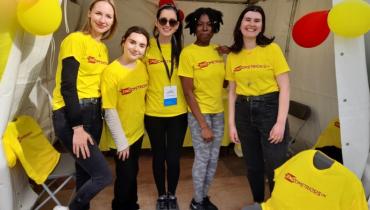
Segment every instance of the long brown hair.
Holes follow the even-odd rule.
[[[234,42],[232,46],[230,47],[231,51],[235,53],[239,53],[242,49],[244,45],[243,38],[243,36],[240,29],[241,23],[243,19],[245,14],[250,11],[257,12],[261,14],[262,18],[262,27],[261,32],[257,35],[256,40],[256,44],[259,46],[266,46],[272,43],[275,37],[269,38],[264,35],[265,29],[265,14],[261,6],[255,5],[251,5],[246,8],[245,8],[240,15],[235,26],[233,35],[234,37]]]
[[[90,4],[89,9],[90,13],[91,12],[97,2],[106,2],[112,6],[114,12],[113,23],[111,27],[107,32],[103,33],[101,40],[105,40],[108,39],[113,36],[114,33],[117,27],[117,21],[116,8],[113,0],[95,0]],[[91,18],[88,17],[81,31],[86,34],[91,34],[91,22],[90,24]]]

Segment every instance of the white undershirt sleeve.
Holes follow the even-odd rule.
[[[128,141],[125,134],[124,130],[122,128],[118,113],[116,109],[105,109],[105,119],[110,131],[117,148],[117,150],[118,152],[123,150],[127,148],[129,146]]]

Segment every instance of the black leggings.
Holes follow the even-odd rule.
[[[187,113],[172,117],[155,117],[146,115],[144,119],[145,123],[145,127],[150,140],[153,156],[152,169],[159,197],[160,196],[166,194],[166,192],[175,195],[180,173],[180,155],[187,127]],[[167,174],[167,191],[166,190],[165,179]],[[167,165],[167,173],[165,171]]]
[[[135,210],[140,209],[138,204],[137,183],[137,177],[139,170],[139,159],[143,138],[143,136],[129,147],[129,158],[123,161],[119,159],[117,155],[113,156],[116,164],[115,171],[116,169],[116,179],[114,185],[114,198],[112,202],[112,210]]]

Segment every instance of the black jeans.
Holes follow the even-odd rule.
[[[88,144],[90,152],[90,157],[86,159],[76,157],[73,153],[73,145],[72,141],[73,135],[73,131],[68,121],[65,107],[54,111],[53,114],[53,121],[56,137],[73,156],[76,162],[76,195],[68,207],[72,210],[85,210],[89,209],[89,202],[95,195],[112,182],[112,174],[103,154],[101,152],[98,147],[102,130],[102,122],[101,107],[100,103],[96,104],[90,103],[92,104],[81,104],[81,108],[83,119],[83,127],[91,136],[94,140],[94,145]]]
[[[270,131],[276,122],[278,113],[278,107],[279,93],[275,92],[264,95],[254,97],[242,96],[238,96],[235,103],[235,121],[237,130],[241,143],[244,158],[247,168],[247,175],[255,202],[263,202],[264,198],[264,185],[265,175],[267,176],[269,183],[270,191],[272,191],[274,186],[273,178],[274,176],[274,170],[281,165],[287,160],[288,138],[289,134],[288,123],[286,123],[284,137],[283,141],[277,144],[273,144],[268,141]]]
[[[140,208],[137,202],[138,201],[137,188],[137,177],[139,170],[139,157],[143,140],[143,136],[133,144],[130,145],[129,154],[129,158],[123,161],[119,159],[117,155],[114,156],[116,167],[116,179],[114,185],[114,198],[112,202],[112,210],[136,210],[140,209]]]
[[[187,113],[172,117],[161,117],[145,116],[144,121],[146,130],[150,140],[153,156],[152,169],[159,197],[167,192],[175,195],[180,173],[180,154],[187,128]],[[166,175],[165,170],[167,165],[167,190],[166,192],[165,181]]]

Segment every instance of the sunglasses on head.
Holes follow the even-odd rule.
[[[167,25],[167,21],[171,27],[177,26],[175,25],[179,22],[177,20],[173,19],[169,19],[169,20],[166,18],[160,18],[158,21],[160,25],[164,26]]]

